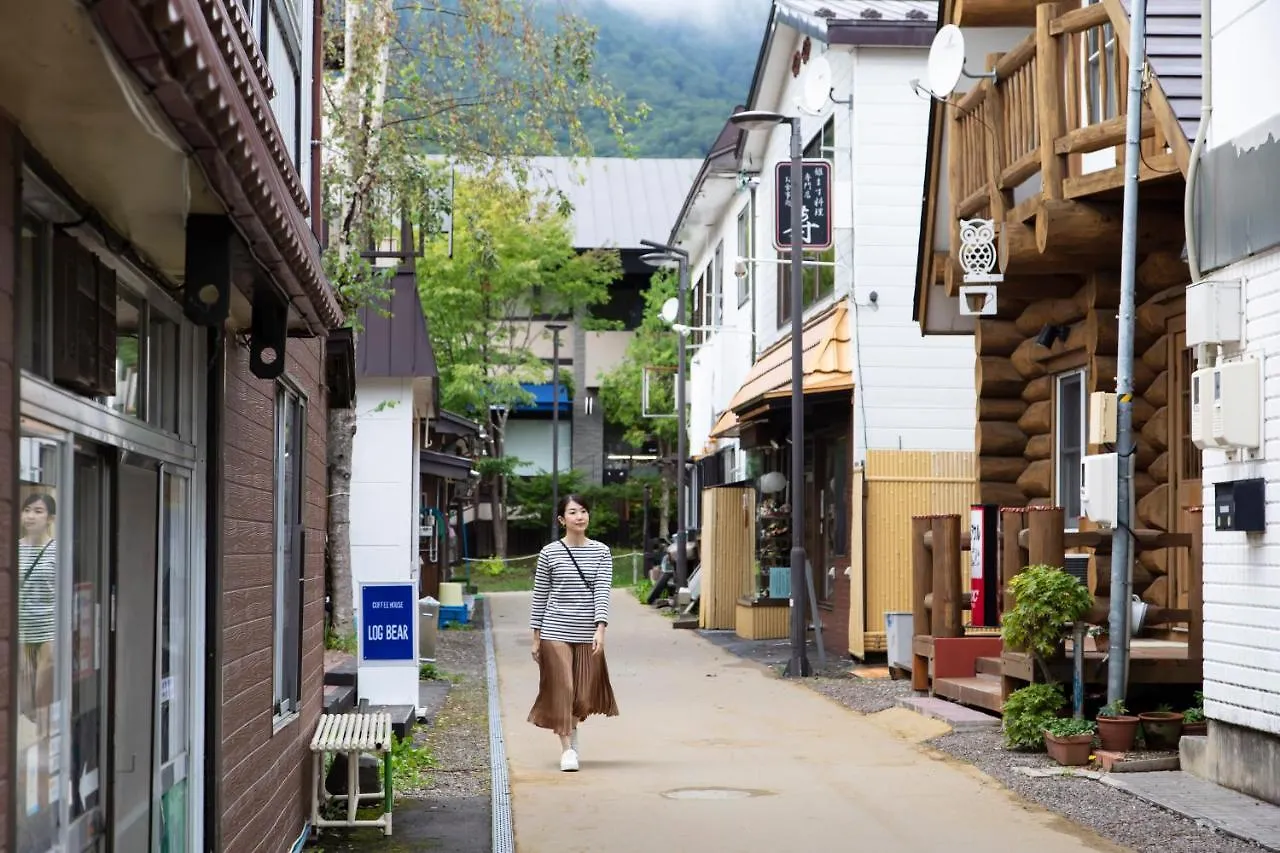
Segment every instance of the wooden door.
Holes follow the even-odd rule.
[[[1170,421],[1169,474],[1171,485],[1169,515],[1171,527],[1178,532],[1190,534],[1194,525],[1201,524],[1201,517],[1186,510],[1202,505],[1202,455],[1190,438],[1190,379],[1195,367],[1194,352],[1186,347],[1185,314],[1179,314],[1170,318],[1167,324],[1171,384],[1168,392],[1172,408]],[[1189,550],[1184,548],[1171,549],[1168,557],[1169,573],[1168,607],[1181,609],[1189,608]]]

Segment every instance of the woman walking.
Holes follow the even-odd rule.
[[[527,720],[536,726],[553,730],[559,737],[562,752],[560,770],[570,772],[579,770],[577,725],[593,713],[616,717],[619,712],[610,683],[603,649],[608,621],[612,580],[612,555],[606,544],[586,538],[590,510],[584,498],[570,494],[561,500],[555,511],[565,536],[541,549],[537,561],[530,622],[533,633],[532,657],[540,668],[539,693]]]
[[[19,635],[22,651],[20,662],[24,691],[20,698],[19,709],[33,719],[52,701],[55,665],[53,647],[57,632],[57,611],[58,549],[53,530],[57,514],[55,498],[38,491],[27,496],[21,507],[22,536],[18,539],[19,595]]]

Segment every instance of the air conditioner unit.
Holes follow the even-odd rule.
[[[1220,447],[1217,439],[1213,437],[1212,422],[1214,407],[1213,385],[1215,373],[1215,368],[1210,367],[1194,370],[1190,380],[1190,437],[1195,446],[1201,449]]]
[[[1081,515],[1102,527],[1111,528],[1116,527],[1117,517],[1117,484],[1119,455],[1115,453],[1084,456],[1081,465]]]
[[[1219,447],[1255,449],[1261,446],[1262,421],[1262,374],[1260,361],[1255,358],[1219,364],[1213,368],[1211,429],[1210,434]]]

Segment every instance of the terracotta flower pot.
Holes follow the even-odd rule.
[[[1137,730],[1140,720],[1135,716],[1122,716],[1112,717],[1098,716],[1096,720],[1101,749],[1117,752],[1127,752],[1132,750],[1135,742]]]
[[[1169,750],[1176,749],[1179,740],[1183,733],[1184,726],[1182,713],[1157,711],[1139,714],[1147,747],[1156,750]]]
[[[1207,736],[1207,722],[1203,722],[1186,723],[1184,721],[1182,729],[1182,736]]]
[[[1093,734],[1087,734],[1059,737],[1045,730],[1043,734],[1046,749],[1050,757],[1063,766],[1083,766],[1088,764],[1093,748]]]

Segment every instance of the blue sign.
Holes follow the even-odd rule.
[[[361,618],[360,622],[362,661],[418,661],[413,639],[413,625],[416,615],[414,584],[367,584],[362,586]]]

